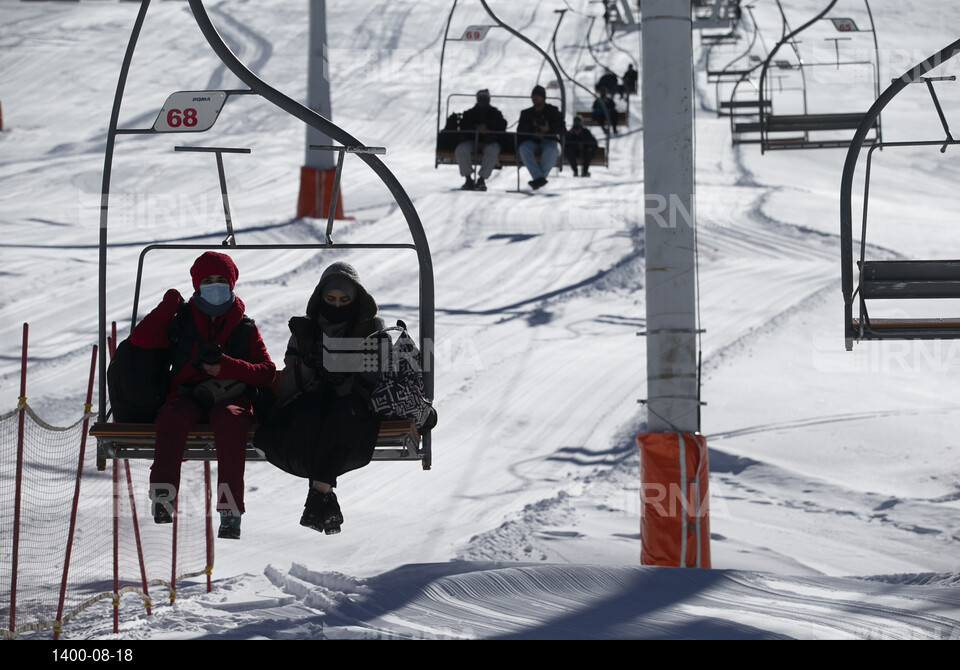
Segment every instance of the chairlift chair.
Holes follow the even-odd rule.
[[[869,27],[860,27],[852,20],[844,18],[826,18],[838,1],[831,0],[821,12],[795,30],[789,31],[786,26],[786,19],[781,3],[777,0],[784,23],[784,36],[771,51],[761,68],[759,80],[759,100],[771,99],[770,106],[760,105],[756,125],[743,125],[738,128],[741,132],[739,143],[744,141],[742,132],[758,132],[755,142],[760,144],[762,152],[779,149],[848,148],[853,131],[857,130],[864,116],[862,112],[838,112],[814,113],[809,111],[807,70],[812,68],[869,67],[873,79],[874,99],[879,93],[879,52],[876,31],[868,0],[863,0]],[[799,54],[797,36],[820,22],[830,20],[836,30],[846,36],[861,33],[872,35],[872,59],[841,60],[839,49],[839,42],[835,42],[836,60],[811,62]],[[794,70],[800,78],[799,90],[801,101],[799,109],[786,114],[776,111],[775,91],[770,81],[771,72],[778,70]],[[880,116],[873,119],[869,129],[873,141],[881,141]],[[777,56],[779,50],[788,45],[796,54],[795,62]]]
[[[481,5],[494,23],[486,26],[468,26],[462,35],[453,38],[450,33],[453,18],[458,5],[458,0],[454,0],[446,22],[440,57],[440,71],[438,79],[435,169],[440,165],[457,165],[454,153],[457,138],[461,137],[463,130],[445,130],[447,121],[451,118],[450,101],[454,98],[474,98],[474,94],[452,93],[447,95],[446,105],[443,104],[444,62],[448,42],[460,42],[483,41],[491,28],[502,28],[537,51],[554,72],[559,93],[555,98],[559,103],[560,112],[565,116],[566,98],[560,71],[545,51],[524,35],[501,20],[490,8],[485,0],[480,0]],[[503,135],[505,140],[501,144],[501,150],[497,167],[515,166],[517,171],[517,191],[520,191],[520,169],[523,165],[518,153],[519,139],[515,131],[510,132],[510,125]],[[526,95],[491,95],[491,99],[530,98]],[[558,169],[563,170],[563,142],[561,137],[561,151],[555,164]],[[482,156],[474,151],[471,156],[473,166],[479,165]],[[485,130],[483,134],[492,134]]]
[[[409,249],[416,252],[419,266],[419,323],[425,392],[429,400],[433,398],[434,289],[432,263],[424,230],[412,202],[395,177],[376,156],[386,152],[383,148],[365,146],[330,121],[263,82],[238,60],[223,41],[207,15],[201,0],[187,0],[204,37],[220,59],[250,90],[212,91],[209,95],[195,96],[199,110],[191,119],[201,120],[207,115],[207,128],[192,127],[193,132],[211,127],[225,104],[232,95],[258,95],[341,144],[336,146],[309,148],[339,152],[339,156],[332,193],[337,194],[345,153],[354,154],[374,170],[393,195],[408,224],[413,241],[408,244],[334,244],[332,234],[336,199],[332,197],[325,242],[321,244],[300,244],[238,245],[232,226],[222,162],[223,153],[247,153],[249,149],[180,147],[181,151],[204,151],[216,154],[228,234],[221,245],[153,244],[142,250],[139,261],[131,326],[135,324],[145,256],[149,252],[161,249],[319,249]],[[176,132],[176,128],[165,127],[163,110],[153,128],[134,129],[118,127],[118,117],[130,64],[151,0],[141,0],[141,6],[128,43],[115,95],[106,144],[100,227],[99,273],[100,387],[98,420],[90,431],[98,446],[98,469],[104,469],[107,459],[152,458],[155,436],[153,424],[122,424],[108,421],[106,376],[107,360],[106,291],[107,242],[110,183],[116,138],[120,135]],[[407,460],[420,462],[424,471],[432,466],[431,430],[419,431],[411,421],[383,421],[373,460]],[[215,459],[210,426],[197,426],[188,439],[184,459]],[[247,458],[253,460],[265,458],[248,440]]]
[[[927,72],[960,53],[960,39],[916,66],[894,81],[878,98],[861,121],[848,150],[841,179],[840,206],[841,248],[842,256],[841,276],[844,305],[844,330],[846,350],[852,350],[854,342],[866,340],[919,340],[960,338],[960,318],[927,317],[915,318],[872,318],[867,305],[875,300],[908,300],[921,301],[960,297],[960,260],[876,260],[867,258],[867,209],[872,161],[875,151],[903,147],[930,146],[939,147],[941,153],[946,153],[949,147],[960,143],[953,138],[935,90],[934,81],[955,80],[954,76],[933,78],[924,76]],[[876,142],[869,146],[865,163],[864,191],[859,255],[854,253],[853,226],[853,182],[860,154],[866,144],[874,121],[893,98],[911,84],[923,84],[928,89],[945,133],[945,138],[924,141]],[[855,282],[855,265],[859,272]]]

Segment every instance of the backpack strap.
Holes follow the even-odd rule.
[[[190,308],[185,301],[181,300],[167,333],[167,338],[171,345],[170,350],[170,359],[171,377],[176,375],[183,367],[191,362],[192,356],[193,343],[196,342],[199,346],[203,344],[198,328],[193,320]]]

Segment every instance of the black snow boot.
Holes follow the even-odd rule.
[[[326,493],[322,493],[311,487],[308,494],[300,522],[301,525],[324,533],[328,535],[340,533],[343,520],[342,513],[334,491],[332,490]]]
[[[225,539],[240,539],[242,514],[238,512],[234,513],[229,510],[220,510],[220,517],[221,520],[218,532],[218,538]]]
[[[166,489],[152,489],[150,497],[152,504],[152,513],[156,524],[168,524],[173,522],[172,512],[173,508],[173,500]]]

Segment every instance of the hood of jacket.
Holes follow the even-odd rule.
[[[319,310],[326,284],[334,277],[344,277],[357,286],[357,295],[355,300],[358,304],[357,319],[361,322],[372,319],[377,315],[378,307],[374,299],[367,291],[359,280],[359,275],[353,266],[344,262],[335,262],[324,271],[308,302],[306,313],[311,320],[315,320],[319,314]]]

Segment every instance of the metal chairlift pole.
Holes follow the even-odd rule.
[[[697,343],[693,147],[692,62],[690,2],[682,0],[655,0],[644,6],[642,98],[644,125],[644,216],[646,259],[647,326],[648,429],[653,432],[699,432],[699,383],[697,365]]]
[[[837,0],[831,0],[826,7],[815,16],[796,29],[791,31],[787,30],[786,16],[781,3],[777,0],[777,4],[783,21],[784,33],[780,41],[771,51],[762,66],[759,81],[759,97],[761,101],[760,116],[761,153],[765,153],[766,149],[767,127],[767,118],[762,103],[764,99],[766,74],[770,66],[774,61],[774,57],[782,46],[791,42],[796,35],[802,32],[825,16],[836,4]],[[804,105],[806,108],[806,93],[804,84]],[[800,67],[801,76],[803,76],[802,61]]]
[[[710,567],[710,551],[708,490],[709,470],[706,440],[700,433],[700,396],[699,385],[696,262],[696,232],[693,199],[694,190],[692,9],[689,0],[645,0],[641,20],[643,64],[642,97],[644,125],[644,201],[647,368],[647,428],[637,436],[641,465],[641,564],[677,567]]]
[[[556,37],[567,9],[553,10],[560,15],[553,33],[551,40],[551,49],[553,53],[556,67],[560,72],[576,86],[583,89],[596,101],[600,99],[598,95],[592,90],[569,75],[563,67],[561,63],[557,52]],[[603,111],[608,126],[612,127],[614,119],[611,119],[609,111],[605,104],[603,106]],[[606,144],[609,146],[609,136]],[[574,115],[575,117],[577,112],[575,108]]]
[[[358,157],[371,168],[392,194],[409,227],[418,255],[421,273],[420,299],[421,311],[420,333],[422,342],[430,349],[423,352],[425,359],[424,382],[426,395],[432,400],[434,391],[432,362],[433,358],[435,300],[432,262],[429,251],[429,244],[419,216],[408,195],[394,174],[373,153],[359,152]],[[361,142],[314,111],[290,98],[260,79],[246,67],[226,45],[209,18],[201,0],[187,0],[201,31],[214,52],[228,69],[264,99],[296,118],[318,130],[345,146],[363,147]]]

